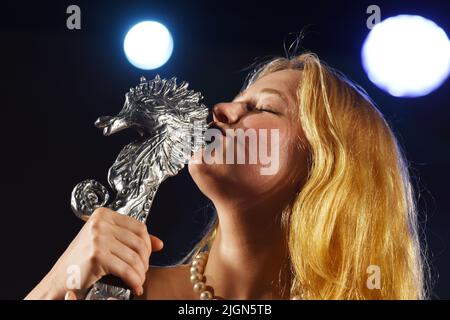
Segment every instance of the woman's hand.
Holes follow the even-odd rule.
[[[63,299],[68,291],[78,290],[82,291],[87,289],[105,275],[111,274],[121,278],[129,287],[135,295],[141,295],[143,291],[143,286],[149,265],[149,258],[152,251],[158,251],[162,249],[164,243],[158,238],[148,234],[146,225],[130,217],[118,213],[107,208],[97,208],[49,273],[33,291],[25,299]],[[75,283],[80,284],[75,288],[67,286],[74,281],[68,281],[69,276],[75,276],[69,272],[74,270],[78,271],[79,279]],[[69,293],[69,300],[73,300],[73,296]]]
[[[64,300],[78,300],[78,299],[74,291],[68,290],[70,291],[67,291],[64,297]]]

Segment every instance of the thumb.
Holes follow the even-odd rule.
[[[149,234],[152,247],[152,251],[159,251],[163,248],[164,244],[162,240],[157,237],[153,235],[150,235]]]
[[[78,300],[76,294],[72,291],[67,291],[65,295],[64,300]]]

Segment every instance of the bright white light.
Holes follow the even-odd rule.
[[[155,69],[163,65],[171,56],[173,49],[173,40],[171,34],[165,26],[155,21],[145,21],[137,24],[130,29],[124,39],[124,50],[129,62],[138,68],[147,70],[151,69]]]
[[[397,97],[414,97],[423,96],[438,88],[446,79],[450,72],[450,42],[444,30],[433,22],[420,16],[410,15],[399,15],[385,20],[375,25],[367,37],[362,48],[362,62],[370,80],[380,88]]]

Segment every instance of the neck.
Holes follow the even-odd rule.
[[[215,238],[209,254],[208,262],[205,269],[205,273],[207,285],[212,286],[216,297],[227,299],[277,299],[286,298],[286,293],[282,296],[280,291],[279,274],[285,260],[286,253],[285,242],[280,225],[281,209],[265,207],[244,208],[240,205],[226,207],[216,206],[219,222],[218,232]]]

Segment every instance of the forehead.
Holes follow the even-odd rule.
[[[280,90],[288,87],[292,89],[296,87],[298,83],[301,73],[301,71],[297,70],[289,69],[285,69],[287,70],[282,70],[270,73],[260,78],[251,85],[256,87],[267,84],[271,84],[275,88]]]
[[[247,93],[249,94],[256,93],[265,89],[271,89],[279,92],[289,100],[290,103],[296,100],[296,92],[300,79],[301,71],[297,70],[288,69],[274,72],[266,75],[260,78],[248,87],[245,91],[240,93],[238,96],[239,97]]]

